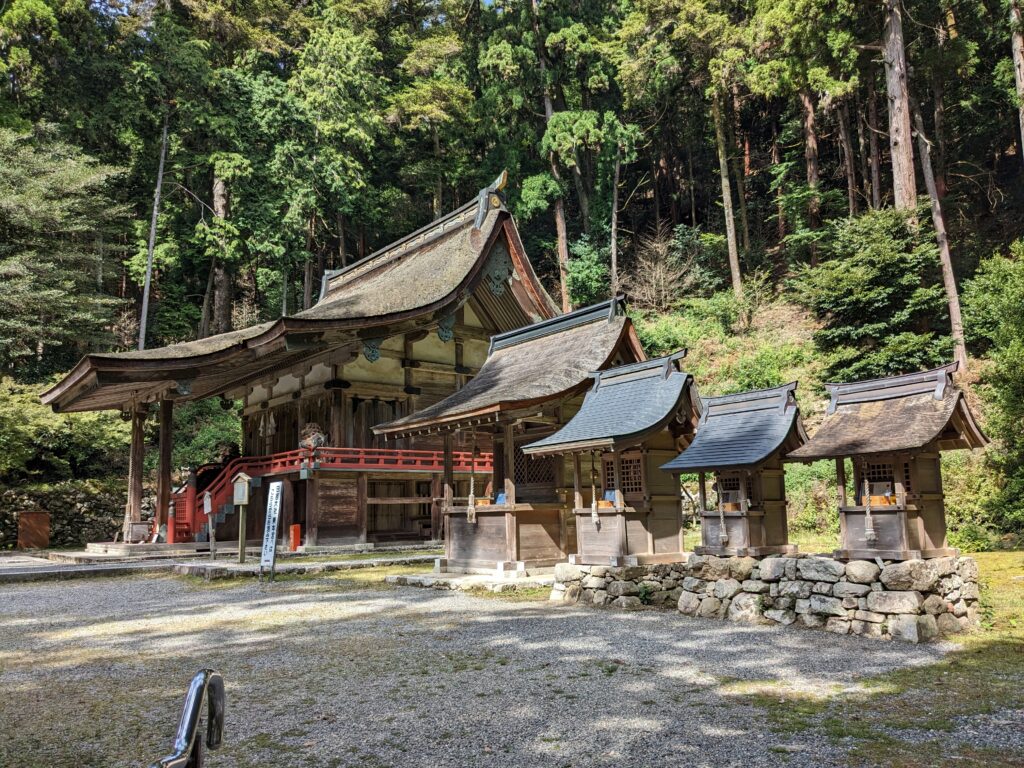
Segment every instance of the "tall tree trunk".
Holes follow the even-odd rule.
[[[933,168],[936,187],[940,200],[945,198],[948,190],[947,173],[944,109],[944,86],[937,77],[933,84],[934,157]]]
[[[586,180],[581,171],[581,162],[579,157],[577,156],[573,166],[570,170],[570,174],[572,178],[577,195],[580,212],[581,223],[584,233],[589,234],[591,226],[590,213],[590,197]]]
[[[750,253],[750,229],[747,215],[746,192],[743,166],[741,162],[743,148],[739,138],[739,112],[738,95],[735,87],[733,87],[732,110],[733,120],[729,127],[731,143],[735,148],[737,153],[732,159],[731,165],[736,183],[738,208],[740,220],[742,243],[744,253]]]
[[[812,93],[806,88],[802,88],[799,93],[802,110],[802,125],[804,136],[806,175],[807,184],[811,193],[807,207],[808,225],[809,230],[817,230],[819,226],[820,210],[820,202],[818,194],[819,182],[819,154],[815,118],[815,106]],[[817,244],[812,241],[810,245],[811,264],[815,265],[817,261]]]
[[[913,107],[913,116],[919,147],[923,175],[931,203],[931,211],[941,261],[943,278],[951,324],[951,334],[954,344],[954,359],[960,363],[961,370],[966,370],[967,360],[960,304],[945,225],[931,161],[930,144],[926,136],[919,106],[915,103]]]
[[[1020,0],[1010,0],[1011,47],[1016,89],[1018,101],[1018,116],[1020,132],[1020,160],[1024,165],[1024,17]]]
[[[901,0],[885,0],[886,14],[883,41],[888,103],[890,149],[893,177],[894,204],[897,209],[915,209],[917,201],[916,182],[914,168],[910,110],[908,90],[908,78],[902,22],[903,10]]]
[[[613,170],[613,179],[611,209],[610,236],[611,293],[613,299],[618,293],[619,284],[618,275],[617,250],[618,222],[618,192],[621,162],[621,148],[617,144]]]
[[[221,243],[221,252],[214,261],[212,324],[211,328],[213,335],[231,331],[232,289],[232,281],[230,272],[224,258],[226,248],[222,233],[217,233]],[[222,224],[229,216],[229,198],[226,183],[216,174],[213,179],[213,212],[218,224]]]
[[[337,214],[338,238],[338,258],[340,267],[343,268],[347,266],[347,255],[345,237],[345,218],[343,214],[339,212]]]
[[[879,138],[880,130],[877,105],[877,94],[875,86],[875,74],[873,71],[868,79],[868,132],[870,152],[871,190],[871,207],[876,210],[881,208],[882,193],[881,189],[881,155]]]
[[[653,199],[653,210],[655,231],[660,230],[661,209],[660,170],[658,161],[653,157],[651,159],[651,172]]]
[[[849,121],[849,111],[847,103],[843,101],[837,109],[837,115],[840,138],[843,152],[843,162],[847,181],[848,203],[849,216],[854,216],[857,211],[857,185],[854,152]]]
[[[786,219],[784,203],[784,192],[781,184],[776,186],[776,231],[778,242],[778,250],[781,255],[784,251],[784,242],[786,235]],[[778,125],[773,123],[773,132],[771,150],[771,161],[774,166],[778,166],[781,162],[781,151],[779,143],[779,138]]]
[[[695,187],[693,169],[692,150],[688,144],[687,151],[688,189],[690,209],[690,227],[697,227],[697,220],[695,194]]]
[[[147,258],[142,303],[139,326],[138,347],[139,351],[145,349],[153,264],[157,224],[162,192],[162,187],[168,139],[168,113],[165,112],[162,126],[161,141],[152,212],[147,245]]]
[[[569,258],[564,207],[564,202],[560,194],[554,205],[557,245],[557,256],[559,267],[561,303],[563,312],[568,312],[571,308],[567,284]],[[542,81],[546,83],[547,58],[539,23],[539,0],[531,0],[532,21],[537,47],[538,62]],[[553,115],[554,109],[551,93],[547,85],[543,89],[543,100],[545,124],[549,123]],[[549,153],[549,162],[553,178],[560,184],[561,178],[554,153]]]
[[[729,172],[728,150],[726,138],[726,128],[720,94],[716,93],[712,98],[712,109],[715,128],[718,157],[727,242],[728,257],[732,286],[736,298],[742,298],[743,294],[742,278],[739,265],[738,250],[733,213]]]
[[[862,193],[866,204],[870,206],[871,196],[870,165],[867,135],[865,129],[865,118],[863,114],[863,107],[859,96],[856,97],[854,111],[856,118],[859,163],[862,186]]]
[[[198,339],[207,338],[210,334],[212,310],[212,299],[214,283],[214,272],[215,260],[212,260],[210,266],[208,273],[208,277],[201,308],[200,322],[198,330]]]

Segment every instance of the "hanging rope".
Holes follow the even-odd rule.
[[[470,484],[467,508],[467,522],[472,523],[476,523],[476,512],[475,508],[476,504],[475,491],[475,467],[479,449],[478,448],[475,426],[472,430],[472,441],[471,464]]]
[[[865,539],[868,544],[874,544],[877,540],[877,534],[874,527],[872,511],[869,479],[867,475],[867,462],[861,462],[861,471],[863,478],[863,486],[865,513]]]
[[[722,480],[721,476],[716,476],[716,481],[715,488],[716,488],[720,527],[719,534],[720,545],[724,546],[729,543],[729,538],[726,523],[723,498],[722,484]]]
[[[596,528],[600,529],[600,519],[598,513],[598,503],[596,485],[597,473],[595,467],[594,451],[591,451],[591,469],[590,473],[592,501],[591,506],[591,514],[593,523]]]

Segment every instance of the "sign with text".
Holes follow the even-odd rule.
[[[276,549],[278,530],[278,522],[281,504],[283,481],[271,482],[268,489],[265,527],[260,565],[261,571],[264,567],[273,570],[276,554]]]

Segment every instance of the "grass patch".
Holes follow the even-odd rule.
[[[492,591],[484,587],[475,587],[465,591],[469,596],[500,600],[508,602],[532,602],[547,601],[551,592],[551,587],[537,586],[535,587],[523,587],[512,590],[498,592]]]

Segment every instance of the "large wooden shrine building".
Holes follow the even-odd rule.
[[[439,537],[443,440],[429,431],[384,442],[371,427],[428,408],[466,387],[487,359],[491,337],[555,317],[558,311],[533,271],[503,197],[501,179],[468,204],[343,270],[326,273],[319,301],[310,309],[255,326],[199,340],[139,351],[89,355],[42,398],[58,412],[118,409],[133,421],[127,519],[138,520],[141,514],[144,421],[155,412],[160,434],[156,530],[167,524],[167,541],[192,541],[205,535],[208,508],[215,516],[217,538],[235,538],[238,532],[231,502],[231,479],[240,471],[254,478],[246,538],[259,538],[262,527],[262,490],[268,478],[285,480],[282,527],[300,523],[306,544]],[[194,477],[181,488],[172,488],[171,446],[173,406],[179,402],[218,397],[228,407],[241,400],[242,454],[197,486]],[[475,471],[482,479],[491,473],[490,441],[473,451],[458,441],[452,446],[451,473],[466,481]]]

